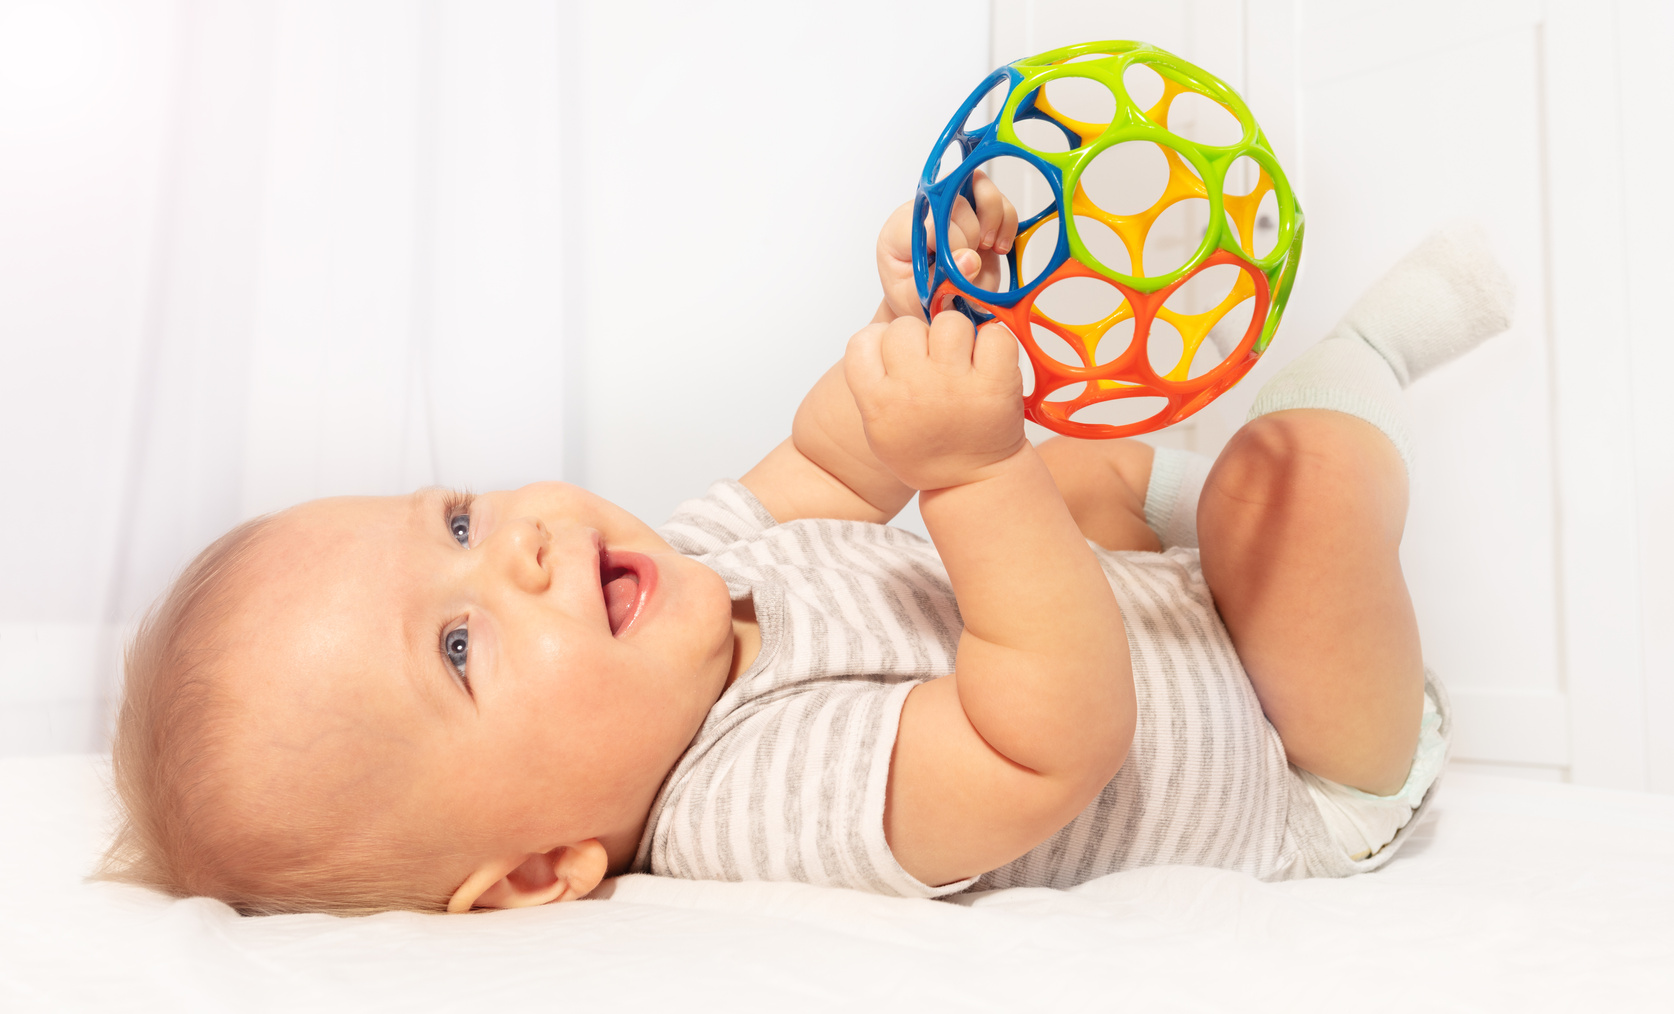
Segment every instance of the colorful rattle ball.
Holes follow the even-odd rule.
[[[1191,416],[1243,378],[1270,343],[1296,275],[1304,218],[1276,157],[1243,100],[1224,82],[1164,50],[1138,42],[1111,40],[1066,47],[1017,61],[991,74],[964,102],[936,143],[916,190],[912,247],[917,290],[927,316],[952,308],[980,324],[997,318],[1017,336],[1033,365],[1034,384],[1025,400],[1027,417],[1062,434],[1086,438],[1120,437],[1159,429]],[[1008,156],[1034,167],[1037,212],[1018,202],[1018,233],[993,291],[963,277],[950,256],[949,225],[959,196],[974,204],[973,174],[987,162]],[[1167,173],[1155,202],[1113,213],[1088,196],[1122,195],[1116,148],[1135,141],[1156,146],[1147,156]],[[1093,113],[1093,123],[1067,114],[1053,95],[1091,95],[1108,108],[1104,90],[1114,99],[1113,111]],[[1071,321],[1053,290],[1094,294],[1096,319]],[[1145,264],[1168,249],[1163,220],[1173,232],[1176,267],[1149,273]],[[1221,135],[1208,138],[1192,127],[1204,113],[1222,119]],[[996,118],[978,127],[984,98],[1005,94]],[[1129,92],[1160,82],[1160,94],[1147,109]],[[1087,171],[1107,152],[1114,161],[1094,175]]]

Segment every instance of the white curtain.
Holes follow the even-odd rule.
[[[316,496],[395,493],[433,482],[491,489],[549,477],[581,481],[654,521],[713,477],[740,472],[786,434],[794,404],[876,302],[870,251],[876,225],[909,191],[940,124],[988,67],[988,4],[975,0],[837,5],[274,0],[0,0],[0,342],[6,365],[0,424],[11,437],[0,506],[10,537],[0,578],[0,755],[100,748],[105,739],[123,633],[195,551],[240,519]]]

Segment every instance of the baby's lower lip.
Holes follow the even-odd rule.
[[[622,637],[634,628],[656,590],[658,573],[655,562],[645,554],[628,551],[606,549],[601,557],[601,576],[616,572],[627,572],[637,581],[637,588],[625,616],[619,624],[614,625],[613,636]],[[609,600],[607,591],[607,610]]]

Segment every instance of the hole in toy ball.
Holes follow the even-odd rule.
[[[1015,156],[998,156],[973,167],[972,174],[980,171],[1015,208],[1020,222],[1025,222],[1056,206],[1054,194],[1044,175],[1032,163]],[[1015,238],[1013,248],[1020,251],[1022,283],[1031,284],[1050,260],[1057,240],[1055,219],[1051,219],[1052,234],[1042,242],[1035,241],[1032,234]],[[950,207],[949,236],[954,245],[973,245],[981,241],[981,223],[961,194]],[[984,258],[983,275],[973,283],[990,293],[1011,291],[1016,287],[1006,257],[988,252]],[[957,226],[963,238],[953,235]]]
[[[1152,323],[1147,339],[1146,348],[1148,361],[1153,371],[1159,376],[1165,376],[1177,367],[1184,353],[1184,341],[1179,330],[1167,321],[1158,316]]]
[[[1057,112],[1078,122],[1101,127],[1110,123],[1115,114],[1116,102],[1114,94],[1106,85],[1092,78],[1077,76],[1067,76],[1050,80],[1044,87],[1046,101]],[[1090,139],[1083,137],[1083,144]]]
[[[1103,366],[1113,362],[1126,352],[1131,344],[1135,328],[1135,320],[1130,317],[1113,325],[1099,338],[1094,350],[1095,365]]]
[[[1032,322],[1030,326],[1032,337],[1042,353],[1055,362],[1075,368],[1082,368],[1087,365],[1070,341],[1043,324]]]
[[[1163,147],[1148,141],[1130,141],[1118,144],[1098,153],[1082,172],[1078,181],[1087,198],[1103,211],[1117,215],[1134,215],[1148,210],[1160,200],[1167,189],[1170,177],[1170,166]]]
[[[1234,264],[1215,264],[1198,270],[1167,298],[1165,305],[1168,309],[1183,315],[1196,315],[1210,311],[1222,303],[1233,291],[1243,277],[1243,271]]]
[[[1011,83],[1008,76],[989,89],[967,117],[962,127],[963,131],[968,134],[977,134],[994,122],[1011,90]]]
[[[1019,274],[1024,280],[1024,288],[1033,285],[1047,268],[1056,250],[1060,235],[1060,222],[1056,216],[1040,222],[1027,236],[1019,238]]]
[[[981,264],[975,278],[966,279],[979,291],[989,293],[1002,293],[1011,291],[1014,287],[1008,258],[989,252],[981,255]]]
[[[1196,355],[1188,372],[1188,379],[1199,377],[1220,365],[1234,354],[1243,340],[1251,322],[1255,306],[1253,295],[1232,307],[1210,330],[1207,339]]]
[[[1243,270],[1232,264],[1216,264],[1200,270],[1173,292],[1165,304],[1166,308],[1185,317],[1180,326],[1192,334],[1205,336],[1194,355],[1186,375],[1188,379],[1202,375],[1215,367],[1237,348],[1249,323],[1254,306],[1253,287]],[[1244,293],[1237,303],[1227,305],[1235,293]]]
[[[1077,64],[1086,63],[1095,63],[1113,59],[1115,54],[1096,52],[1084,54],[1059,62],[1059,65]]]
[[[1129,96],[1138,106],[1142,112],[1148,111],[1161,99],[1164,89],[1163,80],[1153,68],[1142,63],[1136,63],[1129,66],[1123,76],[1123,85]]]
[[[964,158],[962,147],[957,141],[950,141],[943,151],[939,161],[933,182],[939,182],[949,176],[960,164]]]
[[[1030,117],[1014,121],[1013,128],[1020,142],[1029,149],[1045,154],[1070,152],[1072,146],[1070,137],[1065,133],[1065,129],[1053,121],[1040,117]]]
[[[1089,266],[1100,267],[1121,274],[1130,274],[1131,263],[1126,249],[1116,232],[1103,222],[1090,216],[1078,215],[1073,217],[1076,233],[1095,263]]]
[[[1255,220],[1253,252],[1256,258],[1264,258],[1272,253],[1278,241],[1280,230],[1280,216],[1277,195],[1273,191],[1264,195],[1258,207]]]
[[[1055,322],[1068,325],[1083,325],[1098,322],[1114,314],[1124,301],[1121,291],[1112,284],[1103,280],[1085,277],[1061,278],[1049,285],[1037,297],[1033,307]]]
[[[1189,261],[1202,242],[1208,218],[1209,201],[1198,198],[1189,198],[1171,205],[1154,220],[1147,234],[1142,259],[1142,266],[1145,277],[1156,277],[1173,272]]]
[[[1039,169],[1025,159],[1015,156],[1003,155],[986,160],[974,168],[982,172],[1017,211],[1020,222],[1026,221],[1052,206],[1055,199],[1051,186]]]
[[[1056,389],[1050,392],[1046,399],[1049,402],[1061,405],[1066,405],[1080,399],[1084,394],[1088,385],[1084,382],[1076,382]]]
[[[1244,196],[1252,192],[1259,181],[1260,173],[1260,165],[1247,156],[1240,156],[1229,167],[1223,182],[1223,194],[1230,196]]]
[[[1093,402],[1071,413],[1071,420],[1078,423],[1124,426],[1142,422],[1150,419],[1167,409],[1169,402],[1161,396],[1136,395]]]
[[[1167,117],[1169,130],[1195,143],[1218,147],[1234,145],[1243,137],[1243,129],[1236,116],[1221,104],[1201,93],[1189,91],[1176,96],[1170,106]]]

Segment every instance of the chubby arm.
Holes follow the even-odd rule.
[[[1125,632],[1113,594],[1040,454],[1023,438],[1021,385],[1014,338],[995,325],[975,335],[959,314],[942,314],[929,326],[908,317],[866,328],[852,340],[844,366],[872,452],[902,483],[921,492],[921,512],[951,578],[964,621],[955,674],[916,687],[906,701],[891,767],[885,831],[895,856],[911,874],[930,884],[947,883],[1000,866],[1043,841],[1079,813],[1119,769],[1131,741],[1136,709]]]
[[[894,517],[915,493],[880,464],[867,446],[861,421],[839,363],[822,375],[800,405],[794,419],[791,437],[777,446],[741,479],[779,523],[808,516],[884,523]]]
[[[741,479],[779,523],[807,516],[886,523],[903,508],[916,491],[902,483],[873,456],[840,363],[821,376],[800,405],[790,435]],[[1016,210],[980,171],[973,176],[974,208],[962,198],[955,202],[949,234],[958,267],[978,284],[993,288],[1000,276],[999,258],[1012,247],[1017,225]],[[884,296],[873,322],[886,325],[900,315],[922,319],[912,272],[910,243],[911,203],[899,207],[887,220],[877,243],[877,263]]]

